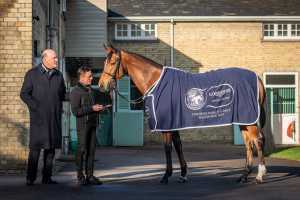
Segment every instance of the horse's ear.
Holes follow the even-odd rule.
[[[107,47],[104,43],[103,46],[107,54],[111,53],[109,52],[114,52],[115,51],[113,47],[112,48],[110,44],[107,45]]]
[[[111,48],[115,53],[116,49],[115,47],[114,47],[110,41],[109,40],[108,47]]]

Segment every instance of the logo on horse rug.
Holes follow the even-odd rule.
[[[204,73],[193,74],[174,68],[168,67],[164,67],[161,77],[148,93],[145,99],[146,103],[146,110],[149,115],[149,126],[152,131],[164,131],[217,126],[221,126],[233,124],[239,124],[248,125],[256,123],[259,117],[258,89],[257,84],[257,77],[255,73],[248,70],[236,68],[230,68],[217,70]]]

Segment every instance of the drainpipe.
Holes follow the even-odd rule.
[[[170,29],[171,29],[170,31],[171,45],[170,43],[171,47],[171,67],[174,67],[174,24],[175,26],[174,18],[171,18],[170,21],[171,24],[169,25],[171,26]]]
[[[46,25],[47,29],[46,34],[47,34],[46,39],[47,37],[47,48],[51,48],[52,44],[51,46],[51,35],[50,37],[51,33],[51,0],[48,0],[47,3],[47,11],[48,9],[47,18],[47,27]]]
[[[47,5],[47,13],[48,11],[47,16],[47,27],[46,25],[47,29],[46,34],[47,34],[46,39],[47,37],[47,48],[50,48],[51,44],[50,39],[50,10],[51,12],[50,6],[51,2],[50,4],[50,0],[48,0]]]

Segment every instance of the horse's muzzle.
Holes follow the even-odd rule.
[[[108,80],[110,81],[100,83],[99,86],[99,88],[101,92],[109,92],[115,89],[116,85],[116,81],[113,79]]]

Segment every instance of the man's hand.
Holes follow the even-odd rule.
[[[99,104],[96,104],[92,106],[93,111],[98,112],[103,110],[104,108],[104,106]]]

